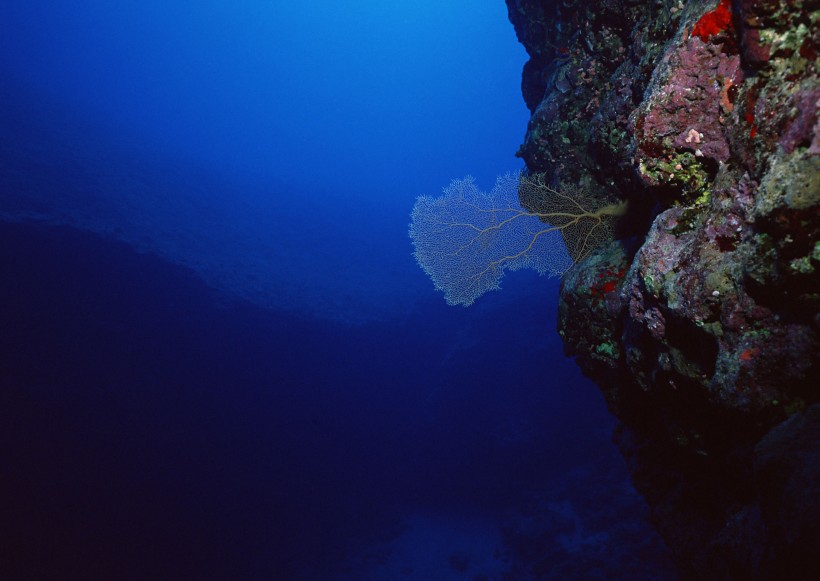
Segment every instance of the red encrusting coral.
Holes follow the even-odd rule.
[[[759,348],[749,348],[740,353],[739,358],[742,362],[747,362],[751,360],[756,357],[759,353]]]
[[[703,41],[707,41],[712,37],[725,31],[731,27],[732,22],[731,0],[721,0],[715,9],[703,15],[697,23],[692,31],[692,36],[700,37]]]
[[[750,138],[754,138],[757,134],[757,129],[754,123],[755,118],[753,112],[746,112],[745,117],[745,121],[750,125],[750,129],[749,134]]]
[[[590,293],[598,298],[603,299],[605,295],[615,290],[617,285],[623,278],[626,272],[625,266],[617,270],[614,267],[610,267],[598,274],[598,278],[602,282],[598,285],[590,287]]]
[[[757,89],[755,85],[753,85],[751,90],[748,91],[746,95],[746,99],[744,119],[746,123],[750,126],[749,137],[752,139],[756,137],[758,132],[755,123],[755,109],[758,97],[757,93]]]

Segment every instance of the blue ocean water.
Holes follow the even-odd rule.
[[[227,0],[12,1],[0,5],[0,441],[3,475],[1,570],[11,579],[666,579],[675,575],[610,437],[614,424],[595,388],[564,355],[554,326],[558,281],[519,271],[469,309],[448,307],[413,259],[407,228],[412,201],[470,173],[488,189],[497,174],[521,168],[514,156],[529,118],[519,91],[524,55],[500,0],[371,2]]]

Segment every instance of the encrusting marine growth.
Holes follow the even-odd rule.
[[[452,181],[441,197],[419,196],[412,211],[409,233],[415,247],[415,258],[424,271],[431,277],[437,289],[443,291],[448,304],[468,306],[487,291],[498,289],[505,270],[532,268],[540,274],[560,276],[575,262],[580,261],[592,250],[612,238],[612,221],[626,212],[626,202],[606,205],[580,190],[561,192],[547,186],[542,175],[523,175],[519,173],[509,173],[498,177],[494,188],[488,194],[479,190],[472,177]]]

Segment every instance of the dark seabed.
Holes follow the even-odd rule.
[[[672,566],[611,438],[614,423],[598,391],[563,354],[555,322],[558,282],[521,271],[469,309],[448,307],[413,260],[407,225],[415,196],[437,192],[453,178],[473,173],[483,188],[513,166],[528,115],[519,91],[524,54],[507,19],[504,2],[364,2],[345,9],[325,0],[300,3],[155,0],[116,3],[31,1],[0,6],[0,560],[2,579],[440,580],[675,579]]]
[[[497,580],[502,572],[542,570],[542,578],[662,579],[668,567],[663,549],[646,522],[641,501],[630,488],[623,463],[609,439],[613,424],[597,392],[562,355],[553,324],[527,285],[545,286],[536,276],[506,290],[517,299],[494,309],[454,310],[434,301],[406,321],[351,326],[290,316],[217,295],[187,269],[129,249],[128,245],[65,227],[5,224],[0,229],[0,297],[2,393],[3,517],[4,570],[16,578],[469,579],[483,573]]]

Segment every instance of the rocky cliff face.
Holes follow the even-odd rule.
[[[532,115],[519,156],[558,190],[576,183],[606,199],[629,200],[630,210],[616,241],[596,251],[565,275],[561,293],[559,329],[567,350],[599,385],[621,425],[617,437],[637,487],[652,508],[655,523],[688,572],[700,579],[817,578],[820,568],[820,394],[820,374],[817,367],[820,320],[820,140],[818,62],[820,2],[793,0],[601,0],[507,0],[510,19],[530,56],[523,73],[522,90]]]

